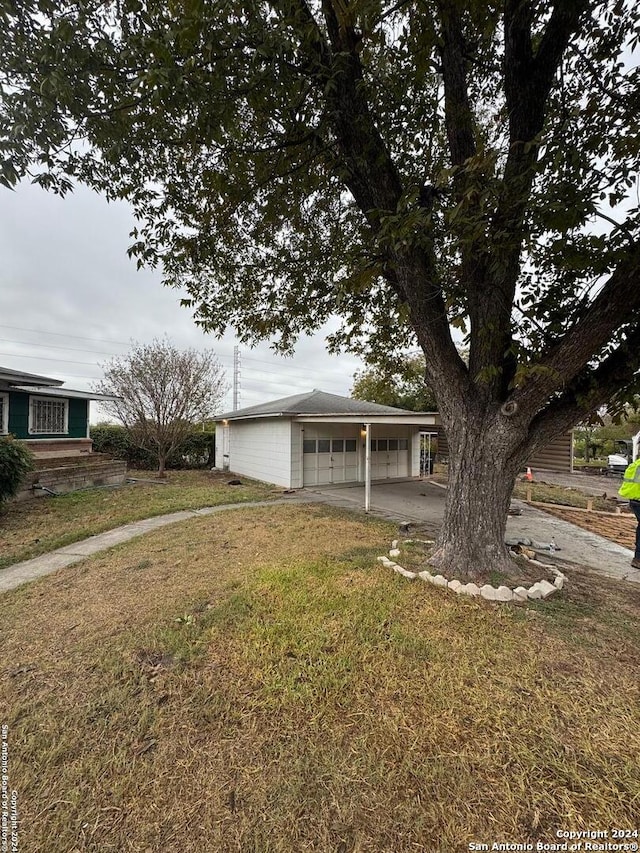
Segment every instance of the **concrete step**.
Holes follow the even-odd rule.
[[[43,496],[52,492],[59,494],[64,494],[69,492],[92,487],[110,485],[123,485],[127,475],[127,463],[121,460],[102,459],[89,462],[83,459],[82,464],[68,465],[33,471],[26,477],[21,490],[16,499],[21,500],[33,497]]]
[[[34,462],[36,471],[58,468],[63,468],[89,465],[99,463],[106,461],[121,461],[112,459],[108,454],[98,453],[83,453],[71,456],[64,456],[54,453],[50,453],[37,456]]]
[[[23,442],[33,452],[36,457],[49,455],[64,456],[76,456],[80,454],[87,454],[91,453],[92,447],[92,441],[90,438],[68,439],[24,439]]]

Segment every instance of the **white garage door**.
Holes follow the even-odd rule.
[[[364,449],[362,440],[356,435],[331,436],[311,428],[306,428],[303,444],[303,482],[305,486],[323,485],[364,480]],[[411,471],[409,441],[406,437],[387,437],[371,439],[371,476],[373,480],[409,477]]]
[[[407,438],[380,438],[371,440],[371,476],[374,480],[378,479],[399,478],[408,477],[410,472],[409,459],[409,443]]]
[[[358,469],[357,462],[358,443],[357,438],[341,438],[319,437],[317,438],[305,438],[303,444],[303,484],[307,486],[356,481]]]

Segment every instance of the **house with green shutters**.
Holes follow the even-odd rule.
[[[0,367],[0,435],[10,435],[24,442],[36,457],[37,470],[25,484],[25,497],[44,492],[64,492],[89,486],[123,482],[126,472],[124,463],[107,459],[100,454],[93,454],[90,433],[90,401],[110,398],[99,394],[63,388],[63,382],[53,378]]]
[[[89,404],[92,399],[99,399],[101,395],[61,388],[64,382],[51,378],[0,367],[0,434],[9,434],[24,441],[36,455],[41,451],[67,453],[91,452],[91,441],[89,435]]]

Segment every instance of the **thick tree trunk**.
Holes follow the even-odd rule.
[[[431,562],[449,578],[473,579],[484,573],[494,570],[509,574],[515,569],[504,543],[508,509],[516,477],[523,461],[517,451],[522,442],[515,429],[510,428],[505,418],[497,418],[484,425],[467,416],[461,419],[447,431],[449,446],[449,478],[444,521]]]
[[[158,478],[165,478],[166,476],[165,465],[166,467],[166,458],[163,454],[159,454],[159,461]]]

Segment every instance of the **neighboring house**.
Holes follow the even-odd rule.
[[[313,390],[309,392],[222,414],[216,418],[216,468],[230,471],[287,488],[365,481],[365,425],[370,424],[371,448],[370,458],[371,479],[376,481],[416,477],[429,470],[425,457],[431,454],[432,438],[438,438],[438,458],[447,458],[447,446],[438,413],[418,413]],[[563,471],[572,471],[572,441],[570,433],[560,437],[529,461],[532,466]]]
[[[0,367],[0,434],[10,434],[26,443],[36,455],[43,452],[64,454],[91,453],[91,440],[89,434],[89,401],[102,399],[102,395],[62,388],[63,382],[59,380]]]
[[[528,461],[528,465],[533,469],[549,470],[565,472],[573,472],[574,468],[573,463],[573,431],[570,431],[555,438],[547,445],[535,453]]]
[[[119,482],[123,481],[126,470],[124,463],[107,460],[99,454],[92,454],[92,442],[90,436],[90,400],[108,399],[103,395],[62,388],[63,382],[52,378],[0,367],[0,434],[10,434],[24,442],[36,456],[38,472],[30,476],[26,487],[31,493],[48,489],[52,491],[68,491],[90,485]]]
[[[380,480],[420,476],[420,433],[434,432],[439,419],[437,413],[417,413],[313,390],[308,392],[223,414],[216,419],[216,467],[288,488],[348,482],[365,482],[365,425],[370,424],[371,448],[371,476],[373,480]]]
[[[569,431],[555,438],[547,445],[535,453],[528,461],[527,465],[534,470],[550,470],[560,472],[573,472],[573,431]],[[448,444],[442,426],[436,429],[437,434],[438,460],[446,461],[448,457]]]

